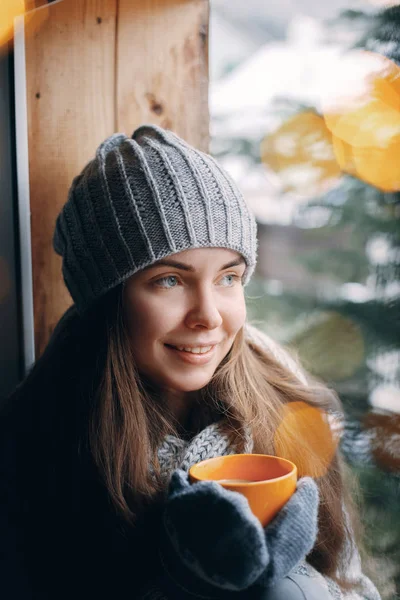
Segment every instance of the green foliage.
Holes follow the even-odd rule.
[[[339,183],[327,193],[300,204],[292,224],[307,231],[308,240],[314,240],[317,251],[297,249],[289,259],[298,264],[312,277],[323,275],[330,284],[321,294],[311,285],[309,292],[296,293],[256,275],[247,288],[248,317],[270,335],[296,349],[310,371],[336,389],[343,403],[346,420],[341,449],[360,483],[363,500],[363,521],[366,525],[365,546],[372,559],[367,565],[367,570],[378,583],[383,600],[393,600],[400,591],[400,474],[381,458],[377,462],[371,440],[377,431],[365,429],[366,417],[375,413],[369,402],[371,390],[378,385],[388,383],[400,387],[400,365],[393,371],[377,371],[371,368],[372,361],[390,351],[400,351],[400,192],[385,193],[351,175],[343,175]],[[393,54],[392,58],[400,63],[400,5],[374,16],[351,10],[346,11],[338,20],[371,23],[373,29],[356,45],[388,55],[388,48]],[[250,163],[260,165],[260,143],[267,132],[260,132],[259,140],[242,137],[214,140],[213,149],[215,155],[221,158],[228,154],[242,155]],[[284,102],[281,98],[272,111],[275,116],[288,117],[305,108],[292,101]],[[393,445],[393,454],[399,446],[393,436],[393,428],[389,428],[381,446],[385,451]],[[347,293],[343,284],[356,284],[367,293],[362,299]],[[326,221],[322,227],[312,224],[316,208],[325,209]],[[328,240],[339,240],[334,247]],[[387,412],[389,426],[392,414]]]
[[[363,492],[362,511],[362,520],[364,524],[364,534],[363,539],[367,555],[375,557],[375,563],[370,564],[367,573],[380,586],[382,597],[392,600],[399,598],[400,580],[399,574],[400,556],[400,520],[399,513],[400,477],[395,475],[390,476],[381,470],[370,465],[366,466],[360,465],[352,468]],[[388,573],[392,577],[387,577]]]
[[[316,274],[322,274],[328,272],[337,283],[344,283],[349,281],[356,282],[364,281],[368,272],[368,263],[364,255],[362,255],[356,250],[346,248],[338,249],[327,248],[321,249],[317,253],[313,251],[304,252],[296,257],[296,261],[310,271]]]

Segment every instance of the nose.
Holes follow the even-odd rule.
[[[204,289],[199,289],[193,290],[193,297],[191,300],[191,306],[186,317],[186,323],[190,328],[201,326],[211,330],[221,325],[222,321],[222,318],[213,293],[213,290],[206,286]]]

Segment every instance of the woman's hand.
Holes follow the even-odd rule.
[[[297,481],[296,491],[270,524],[264,529],[270,560],[267,568],[256,584],[267,587],[271,587],[288,575],[291,570],[308,555],[314,546],[318,531],[318,517],[319,495],[318,488],[312,477],[304,477]]]
[[[209,584],[222,590],[243,590],[254,584],[264,587],[270,587],[290,572],[311,551],[316,539],[319,495],[317,486],[311,478],[300,479],[295,493],[271,523],[264,529],[251,511],[247,499],[239,493],[226,490],[216,482],[208,481],[190,484],[187,473],[178,469],[172,474],[164,517],[165,531],[168,542],[164,547],[164,558],[176,576],[177,568],[170,554],[175,554],[191,573]],[[184,578],[186,589],[190,584],[186,574]]]

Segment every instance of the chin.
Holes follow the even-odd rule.
[[[212,376],[208,376],[204,375],[203,377],[199,376],[195,377],[191,376],[186,383],[182,377],[176,381],[170,379],[164,382],[163,386],[169,389],[173,389],[177,392],[183,393],[196,391],[206,386],[211,380]]]

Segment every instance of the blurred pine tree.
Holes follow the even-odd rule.
[[[343,454],[359,478],[363,497],[364,522],[366,526],[365,544],[373,560],[365,566],[373,579],[380,581],[380,590],[384,599],[391,600],[400,596],[400,255],[400,191],[387,193],[349,174],[343,174],[339,184],[309,201],[300,203],[293,225],[311,238],[323,240],[329,236],[346,232],[346,244],[324,251],[298,250],[291,255],[291,260],[307,273],[310,281],[322,275],[330,281],[329,289],[310,287],[309,292],[297,292],[257,274],[248,289],[249,317],[269,332],[296,349],[310,371],[336,389],[344,405],[346,420],[341,446]],[[355,46],[387,57],[400,66],[400,5],[378,12],[373,16],[358,12],[358,17],[368,24],[368,30]],[[261,163],[260,146],[263,140],[248,139],[244,136],[233,139],[215,139],[213,152],[222,158],[226,154],[239,154],[256,163]],[[311,223],[313,213],[317,208],[326,210],[324,227],[305,228],[304,224]],[[293,102],[287,104],[288,115],[293,116],[295,112]],[[259,224],[259,235],[263,235],[265,225]],[[275,163],[271,168],[278,169],[275,158],[270,159]],[[347,25],[349,15],[342,14]],[[299,111],[314,109],[302,106]],[[400,172],[400,161],[395,167]]]

